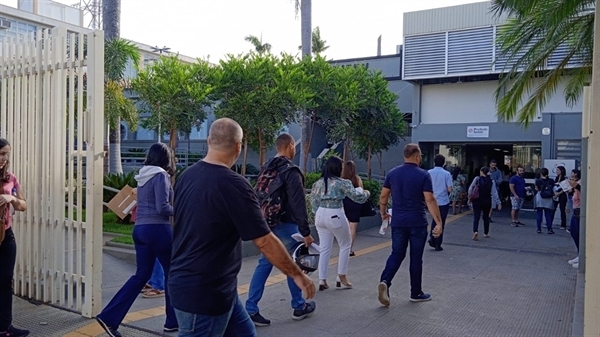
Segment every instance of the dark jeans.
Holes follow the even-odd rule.
[[[553,210],[545,208],[537,208],[536,210],[537,214],[536,218],[537,228],[539,230],[541,230],[541,226],[544,216],[545,216],[546,225],[548,230],[552,230],[552,226],[554,214]]]
[[[433,235],[433,229],[436,225],[435,221],[432,221],[431,228],[430,238],[436,247],[441,247],[441,245],[443,241],[443,231],[444,233],[446,219],[449,211],[450,205],[448,204],[446,205],[439,206],[439,210],[442,221],[442,229],[443,229],[442,233],[438,238],[434,238]]]
[[[402,262],[406,256],[408,247],[410,246],[410,263],[409,268],[411,288],[411,296],[416,296],[422,293],[422,275],[423,253],[428,234],[426,226],[400,227],[393,226],[391,235],[392,237],[392,251],[387,261],[381,276],[380,281],[385,281],[389,287],[392,283],[392,280],[400,267]]]
[[[6,232],[5,238],[0,245],[0,332],[5,332],[12,325],[12,299],[13,293],[12,282],[16,258],[16,244],[14,234],[11,227]]]
[[[116,329],[122,322],[126,314],[144,286],[151,276],[154,266],[157,257],[163,268],[165,277],[165,284],[168,284],[168,276],[170,268],[172,243],[172,230],[170,225],[166,224],[149,224],[147,225],[134,225],[133,237],[136,253],[136,261],[137,265],[136,274],[131,277],[116,294],[110,302],[98,316],[110,327]],[[164,326],[168,328],[173,328],[178,326],[174,310],[170,303],[170,297],[167,289],[165,292],[166,316],[166,321]]]
[[[563,228],[567,227],[566,226],[566,211],[567,197],[564,193],[562,194],[561,194],[558,201],[554,201],[554,209],[553,218],[558,207],[560,209],[561,215],[561,222],[560,226]]]
[[[251,320],[249,315],[244,308],[239,298],[237,295],[232,304],[232,308],[225,314],[218,316],[212,316],[189,313],[175,309],[178,321],[180,321],[178,337],[220,337],[225,336],[248,337],[253,337],[257,336],[254,324]]]
[[[571,228],[570,231],[571,237],[572,237],[577,248],[578,254],[579,252],[580,230],[580,209],[574,209],[570,224]]]
[[[480,204],[473,202],[473,212],[474,216],[473,221],[473,232],[478,232],[480,218],[483,216],[484,230],[484,234],[489,234],[489,228],[490,222],[489,215],[491,208],[491,204]]]

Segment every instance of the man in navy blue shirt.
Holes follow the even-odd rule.
[[[519,212],[523,205],[524,200],[526,192],[526,182],[523,177],[524,173],[524,169],[522,165],[517,166],[517,174],[510,178],[509,183],[510,190],[511,194],[511,203],[512,207],[511,214],[512,221],[511,226],[516,227],[525,225],[519,221]]]
[[[442,221],[437,203],[433,193],[432,180],[430,174],[419,167],[422,161],[420,147],[416,144],[407,144],[404,149],[404,164],[393,169],[387,175],[383,185],[380,200],[380,208],[382,221],[391,220],[392,236],[392,250],[380,279],[380,283],[378,287],[378,299],[383,306],[390,306],[389,288],[395,275],[406,255],[407,249],[410,244],[410,263],[409,270],[410,274],[411,292],[410,301],[415,302],[429,301],[432,296],[422,291],[422,261],[425,244],[427,240],[427,227],[428,223],[425,209],[428,209],[436,224],[432,231],[435,238],[439,237],[442,232]],[[392,217],[387,213],[387,205],[390,194],[393,196]]]

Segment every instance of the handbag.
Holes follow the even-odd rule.
[[[476,177],[477,181],[474,187],[473,188],[471,193],[468,198],[469,198],[469,202],[473,202],[475,200],[479,199],[479,177]]]
[[[365,203],[361,204],[361,210],[360,217],[368,217],[376,215],[376,212],[372,205],[370,201],[366,201]]]

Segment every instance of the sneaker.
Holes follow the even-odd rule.
[[[152,289],[150,290],[145,292],[142,296],[144,298],[154,298],[165,297],[165,291],[163,290]]]
[[[519,227],[519,223],[517,222],[512,222],[511,225],[513,227]]]
[[[122,337],[122,335],[117,331],[118,330],[108,326],[100,317],[96,317],[97,322],[98,322],[105,331],[110,337]]]
[[[432,238],[431,237],[428,241],[429,246],[433,248],[437,247],[436,246]]]
[[[387,307],[390,305],[389,290],[387,283],[383,281],[379,283],[378,288],[378,299],[381,304]]]
[[[561,230],[566,230],[566,227],[561,226],[560,229]]]
[[[176,332],[178,331],[178,327],[171,327],[173,328],[164,327],[163,330],[164,332],[168,332],[168,333],[172,332]]]
[[[578,263],[574,263],[573,265],[572,263],[572,267],[577,268],[578,268],[579,264]]]
[[[520,226],[525,226],[525,224],[524,224],[519,221],[517,221],[516,224],[518,224]]]
[[[431,296],[430,294],[426,294],[422,292],[418,295],[414,296],[411,295],[410,300],[412,302],[422,302],[429,301],[431,300]]]
[[[24,337],[29,336],[30,332],[29,330],[19,329],[11,325],[6,332],[0,333],[0,337]]]
[[[304,308],[300,310],[301,309],[294,309],[293,316],[291,317],[295,320],[301,320],[305,318],[310,317],[314,312],[316,308],[316,303],[313,301],[309,301],[311,302],[306,302]]]
[[[436,248],[435,246],[435,251],[443,251],[444,250],[441,246],[437,246]]]
[[[577,255],[577,257],[573,259],[568,261],[568,263],[573,265],[574,264],[579,262],[579,258]]]
[[[269,326],[271,322],[270,320],[265,318],[258,312],[257,313],[251,314],[250,317],[252,321],[253,321],[255,326],[260,327],[265,326]]]

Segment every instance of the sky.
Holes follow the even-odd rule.
[[[239,54],[249,50],[253,47],[243,39],[248,35],[262,36],[263,43],[271,43],[273,53],[285,52],[297,55],[301,43],[300,18],[296,18],[293,0],[122,0],[121,27],[121,37],[146,44],[169,48],[185,56],[207,58],[213,62],[224,58],[228,54]],[[382,34],[382,55],[395,54],[397,45],[402,44],[402,25],[403,13],[415,11],[478,2],[482,0],[312,0],[312,26],[320,26],[321,36],[330,47],[324,54],[328,59],[344,59],[377,55],[377,38]],[[17,7],[17,0],[0,0],[0,4]],[[80,0],[57,0],[57,2],[73,5]]]

